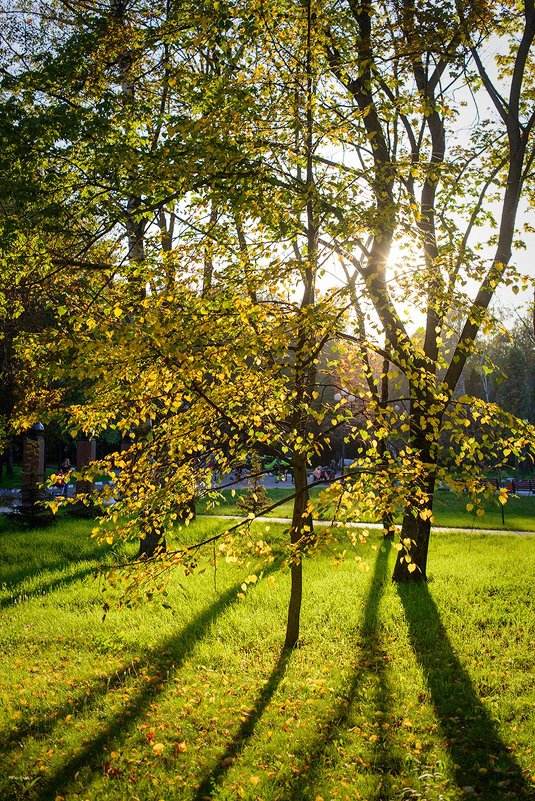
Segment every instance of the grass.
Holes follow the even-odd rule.
[[[20,488],[22,483],[22,469],[20,465],[14,465],[13,470],[13,474],[11,477],[7,476],[5,465],[2,474],[2,479],[0,482],[0,489],[7,489]],[[45,471],[46,477],[49,478],[52,474],[56,473],[58,468],[48,466]]]
[[[476,529],[494,529],[535,531],[535,496],[511,496],[504,508],[505,526],[502,522],[502,512],[498,502],[490,501],[485,502],[485,514],[482,518],[466,510],[467,500],[458,497],[448,491],[438,491],[435,496],[434,505],[434,525],[441,527]],[[205,501],[199,504],[198,511],[202,514],[228,515],[243,514],[236,506],[236,501],[246,490],[237,490],[233,497],[230,490],[225,490],[221,501],[216,507]],[[267,515],[273,517],[292,517],[292,501],[288,500]],[[274,501],[282,500],[293,492],[292,486],[283,489],[276,488],[267,490],[269,497]],[[365,515],[361,515],[362,522],[377,522]],[[319,490],[311,489],[311,497],[317,495]]]
[[[0,528],[3,560],[0,577],[0,748],[0,797],[5,801],[134,799],[194,801],[360,799],[497,800],[535,798],[534,586],[535,555],[531,538],[437,533],[433,538],[430,557],[432,579],[427,586],[396,589],[389,580],[394,552],[377,537],[339,562],[335,550],[306,559],[301,646],[289,654],[281,653],[288,591],[288,573],[272,564],[240,601],[240,584],[261,566],[252,559],[244,563],[219,562],[216,576],[213,569],[170,578],[165,602],[116,608],[101,619],[106,584],[91,571],[111,554],[86,536],[91,524],[64,518],[55,528],[26,532]],[[217,530],[218,521],[202,519],[188,532],[191,537]],[[284,528],[274,523],[266,535],[277,549]],[[360,568],[354,557],[366,559],[367,569]]]
[[[511,496],[504,510],[505,526],[502,522],[502,510],[497,502],[489,501],[485,502],[485,515],[481,518],[466,510],[466,500],[446,491],[436,491],[434,505],[434,525],[441,527],[480,529],[494,529],[535,531],[535,496]],[[203,500],[198,505],[198,513],[203,514],[226,515],[244,514],[236,506],[236,501],[246,490],[238,489],[233,497],[231,490],[226,490],[222,493],[223,499],[214,507],[212,501]],[[281,501],[293,492],[293,484],[285,484],[284,488],[271,488],[266,491],[273,501]],[[273,517],[292,517],[292,501],[288,500],[267,515]],[[0,487],[20,486],[20,468],[15,467],[16,472],[13,480],[4,479]],[[363,522],[376,522],[365,514],[360,517]],[[312,498],[319,493],[319,489],[311,489]],[[48,477],[55,471],[51,468],[47,468]]]

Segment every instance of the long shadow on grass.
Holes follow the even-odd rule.
[[[468,674],[462,665],[451,644],[427,585],[423,584],[409,585],[398,586],[398,592],[405,610],[412,647],[426,678],[436,714],[447,742],[447,746],[455,766],[455,782],[479,801],[499,801],[507,799],[534,798],[533,791],[523,776],[520,767],[501,739],[494,723],[475,691]]]
[[[112,717],[103,727],[98,735],[80,749],[50,776],[43,783],[32,796],[36,801],[49,801],[56,798],[57,794],[64,790],[83,766],[89,766],[97,770],[102,763],[104,747],[113,742],[115,746],[122,742],[139,717],[144,714],[154,699],[162,690],[162,683],[157,683],[145,683],[124,705],[121,711]],[[236,600],[240,587],[235,585],[220,596],[218,600],[193,620],[177,635],[165,641],[157,651],[151,654],[151,659],[146,660],[145,665],[153,676],[159,676],[162,682],[177,671],[198,642],[207,634],[211,625]],[[274,563],[269,569],[264,571],[264,576],[278,569],[278,564]]]
[[[66,555],[58,558],[57,552],[51,559],[47,553],[43,558],[39,557],[39,563],[25,566],[11,572],[9,562],[5,562],[0,569],[0,585],[7,585],[12,595],[23,594],[19,588],[27,581],[37,578],[45,582],[48,574],[67,569],[74,563],[97,561],[110,552],[110,546],[95,542],[94,546],[73,557]],[[17,555],[17,563],[25,563],[26,551],[30,552],[29,559],[33,564],[35,550],[30,551],[25,545]],[[61,549],[65,547],[65,543],[60,543]],[[34,590],[38,592],[39,586]],[[31,532],[26,536],[31,537]]]
[[[280,656],[267,682],[250,710],[247,714],[247,718],[242,724],[225,751],[216,767],[205,776],[201,783],[193,801],[200,801],[210,795],[215,785],[222,779],[232,763],[245,747],[264,711],[271,700],[285,673],[290,656],[289,651],[283,651]]]
[[[280,798],[289,801],[300,801],[305,797],[313,796],[312,788],[319,780],[327,762],[330,758],[330,749],[338,741],[345,737],[349,725],[352,708],[358,701],[360,688],[369,676],[373,676],[376,686],[372,703],[374,710],[379,710],[384,717],[389,709],[390,693],[386,677],[386,662],[379,632],[379,606],[387,578],[389,546],[379,548],[369,591],[365,603],[362,623],[359,634],[357,665],[347,689],[328,718],[319,724],[317,739],[296,755],[303,767],[289,783]],[[389,752],[389,744],[381,729],[370,729],[370,734],[374,733],[377,739],[371,749],[370,758],[361,760],[362,769],[378,774],[381,778],[375,799],[383,801],[391,797],[388,786],[389,776],[399,772],[399,762]]]
[[[19,590],[15,587],[11,588],[11,596],[0,599],[0,610],[18,605],[34,599],[48,595],[58,589],[73,583],[80,581],[95,572],[94,567],[90,567],[76,572],[72,574],[68,574],[48,582],[41,581],[34,590],[24,591]]]
[[[67,715],[86,714],[110,691],[121,690],[128,680],[135,679],[142,670],[157,672],[157,665],[153,649],[147,649],[138,653],[135,660],[131,660],[119,666],[110,674],[101,676],[96,680],[82,685],[78,694],[71,693],[67,701],[52,707],[48,707],[46,713],[39,714],[27,709],[25,718],[17,725],[11,725],[8,731],[0,731],[0,748],[2,752],[20,749],[21,741],[26,738],[44,739]],[[232,596],[240,590],[236,584],[209,609],[214,610],[214,619],[220,612],[214,607],[221,602],[225,605],[232,602]],[[173,654],[168,650],[175,641],[166,641],[159,652],[163,662],[167,657],[169,664],[166,669],[174,667]],[[265,575],[278,568],[278,563],[271,568],[264,570]],[[188,626],[179,637],[186,636],[191,626]]]
[[[135,677],[144,668],[150,669],[153,663],[146,658],[138,658],[135,662],[131,661],[118,667],[113,673],[107,676],[103,676],[89,686],[83,686],[78,695],[71,694],[68,700],[52,708],[48,708],[46,713],[40,715],[27,713],[27,717],[16,726],[11,726],[9,732],[0,732],[0,747],[3,754],[10,750],[18,750],[24,738],[31,737],[38,739],[44,739],[66,716],[81,713],[87,714],[105,694],[111,691],[121,688],[129,678]],[[141,657],[146,656],[148,652],[142,652]],[[154,655],[151,649],[150,656]]]

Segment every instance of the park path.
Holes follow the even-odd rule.
[[[453,533],[458,532],[468,534],[499,535],[511,535],[531,537],[535,537],[535,531],[500,529],[487,529],[454,527],[432,526],[432,532],[445,533]],[[384,526],[380,523],[347,522],[345,525],[349,527],[372,530],[382,530]],[[281,517],[273,517],[259,516],[254,519],[254,522],[290,524],[292,519]],[[215,515],[199,514],[197,518],[214,518],[224,520],[244,520],[243,516],[235,515]],[[332,521],[324,520],[314,519],[313,524],[317,526],[328,526],[332,525]]]

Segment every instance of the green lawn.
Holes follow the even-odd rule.
[[[535,496],[511,496],[504,508],[505,525],[502,524],[502,514],[498,502],[487,501],[485,505],[485,515],[480,517],[466,510],[467,500],[458,497],[448,491],[440,491],[435,494],[434,507],[434,522],[436,526],[483,529],[497,529],[535,531]],[[215,506],[212,501],[204,501],[199,504],[198,511],[202,514],[231,515],[243,514],[236,506],[236,500],[245,490],[237,490],[233,497],[230,490],[224,490],[224,499]],[[275,517],[290,517],[292,512],[292,502],[287,500],[267,515]],[[269,489],[268,493],[273,502],[282,500],[293,492],[290,486],[283,489]],[[364,522],[378,522],[363,514],[360,519]],[[314,488],[310,495],[315,496],[320,491]]]
[[[487,501],[485,505],[485,516],[477,517],[474,512],[465,511],[467,500],[456,497],[452,492],[438,491],[435,496],[434,509],[434,525],[474,529],[495,529],[535,531],[535,496],[510,497],[504,511],[505,525],[502,524],[502,514],[498,502]],[[236,500],[246,490],[238,489],[233,496],[230,489],[222,492],[223,498],[215,506],[212,500],[203,500],[198,505],[198,513],[203,514],[228,515],[243,514],[236,506]],[[292,493],[293,485],[287,482],[283,487],[270,489],[267,492],[272,501],[281,501]],[[272,517],[292,517],[292,501],[287,501],[267,514]],[[11,481],[5,479],[1,486],[20,486],[20,470],[17,466],[15,478]],[[362,522],[378,522],[363,514],[360,518]],[[311,492],[312,497],[318,494],[319,490],[313,488]],[[47,468],[47,476],[55,471],[51,468]]]
[[[0,577],[1,658],[0,663],[0,797],[5,801],[128,799],[194,801],[360,799],[487,800],[535,798],[534,551],[532,538],[437,533],[431,541],[429,585],[397,589],[389,580],[394,553],[378,536],[355,551],[342,542],[306,559],[301,644],[290,655],[281,654],[288,590],[288,573],[275,562],[263,565],[264,575],[239,599],[243,579],[261,573],[258,561],[224,562],[189,576],[176,572],[168,582],[164,602],[117,608],[102,576],[92,576],[96,564],[113,556],[87,536],[92,524],[63,518],[55,527],[27,532],[0,526],[2,561]],[[276,555],[282,547],[282,526],[274,524],[268,530],[258,525],[251,540],[269,539]],[[220,521],[202,519],[187,530],[189,539],[215,532]],[[103,598],[112,605],[103,621]],[[340,548],[348,547],[345,561],[338,560]]]
[[[0,490],[6,488],[10,489],[20,487],[22,482],[22,470],[20,465],[14,465],[12,478],[7,476],[5,467],[4,467],[1,481],[0,482]],[[47,478],[57,471],[57,467],[52,467],[50,466],[46,468],[46,474]]]

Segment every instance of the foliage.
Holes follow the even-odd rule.
[[[436,531],[444,527],[456,530],[474,530],[535,531],[535,496],[522,494],[518,496],[509,494],[505,505],[500,502],[499,498],[504,498],[495,489],[490,494],[488,485],[481,483],[479,492],[473,498],[465,491],[461,491],[457,494],[447,489],[438,489],[433,500],[433,526]],[[229,490],[223,493],[224,497],[216,507],[200,504],[198,510],[199,514],[235,516],[240,489],[234,498]],[[267,517],[290,518],[292,511],[292,494],[290,490],[268,489],[268,493],[272,503],[289,498],[272,511],[265,513]],[[329,524],[337,515],[338,511],[335,505],[318,504],[317,497],[319,490],[312,489],[310,495],[314,506],[315,518]],[[382,516],[377,512],[359,512],[357,523],[364,528],[368,526],[375,528],[381,527]],[[493,479],[488,483],[493,484],[496,480],[504,486],[515,475],[515,471],[503,473],[499,479]],[[401,515],[395,519],[396,524],[401,523]]]
[[[263,482],[262,464],[260,459],[256,454],[251,458],[250,467],[250,474],[248,480],[248,486],[246,492],[240,495],[236,502],[236,506],[247,513],[251,512],[256,516],[262,513],[272,503]]]
[[[425,579],[435,484],[462,480],[478,501],[481,471],[533,450],[533,428],[499,409],[454,393],[479,332],[493,324],[487,310],[499,284],[517,279],[510,265],[517,213],[533,158],[533,3],[503,3],[498,10],[484,3],[434,4],[388,2],[324,4],[214,2],[191,7],[140,2],[131,4],[54,7],[62,24],[36,23],[23,59],[14,59],[1,86],[18,124],[37,128],[42,149],[36,184],[52,187],[35,214],[42,231],[50,197],[60,205],[62,263],[87,270],[97,284],[69,330],[19,338],[19,354],[33,376],[19,411],[19,428],[37,416],[62,419],[66,429],[91,435],[112,428],[132,442],[87,473],[108,473],[116,485],[98,497],[105,513],[99,534],[112,541],[140,536],[158,546],[190,501],[213,490],[213,465],[223,474],[248,453],[262,451],[291,462],[296,482],[291,528],[292,585],[286,645],[298,640],[303,549],[321,544],[323,534],[313,531],[306,467],[331,447],[330,432],[342,431],[356,443],[357,457],[350,473],[313,506],[334,505],[342,522],[362,510],[381,514],[385,521],[404,513],[395,577],[401,581]],[[463,139],[456,134],[464,103],[475,97],[474,112],[484,107],[483,95],[494,105]],[[494,35],[511,50],[498,58],[499,90],[482,55]],[[412,330],[408,318],[419,311],[425,321],[421,332]],[[343,387],[359,398],[356,406],[334,396]],[[496,241],[477,234],[483,222],[495,226]],[[325,352],[333,356],[330,375],[319,369]]]
[[[465,383],[467,390],[472,394],[494,403],[518,417],[533,422],[535,415],[534,401],[535,395],[535,332],[533,324],[533,306],[516,315],[515,324],[509,329],[503,329],[485,338],[481,344],[480,352],[469,363]]]

